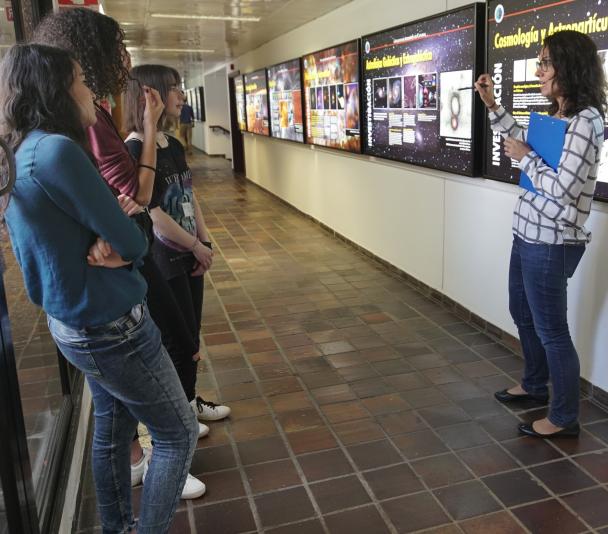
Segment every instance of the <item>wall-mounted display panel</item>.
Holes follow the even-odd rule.
[[[300,142],[304,142],[304,135],[302,105],[302,91],[300,58],[267,68],[270,110],[271,133],[273,137]]]
[[[247,131],[256,134],[268,136],[269,134],[268,92],[266,74],[265,68],[260,70],[244,75],[246,113]]]
[[[196,121],[200,121],[200,96],[197,88],[193,88],[192,91],[194,105],[193,108],[194,113],[194,117]]]
[[[472,87],[482,65],[483,54],[484,8],[483,4],[473,4],[462,8],[362,37],[362,88],[365,132],[364,152],[371,155],[401,161],[467,175],[473,175],[480,170],[479,158],[475,150],[475,123],[481,124],[481,109]]]
[[[604,70],[608,75],[608,2],[595,0],[516,0],[504,1],[490,0],[488,4],[487,23],[488,38],[487,59],[488,71],[493,78],[495,99],[511,113],[522,126],[528,126],[530,112],[546,113],[549,101],[541,95],[536,73],[536,62],[541,49],[543,38],[557,31],[571,29],[588,34],[596,44],[604,64]],[[494,134],[488,125],[486,129],[484,170],[487,177],[518,184],[520,173],[516,163],[505,155],[503,140],[499,134]],[[608,201],[608,142],[605,142],[596,190],[596,198]],[[608,121],[605,125],[605,137],[608,137]]]
[[[204,87],[200,85],[197,89],[199,97],[199,120],[203,122],[207,121],[206,120],[205,99],[204,94]]]
[[[193,114],[195,119],[196,119],[196,101],[193,89],[189,89],[184,92],[186,93],[185,94],[187,99],[187,103],[192,107]]]
[[[307,143],[354,152],[361,152],[360,119],[359,58],[358,40],[356,40],[303,56],[302,61],[304,80],[304,93],[306,124],[306,139]]]
[[[241,131],[245,131],[247,130],[245,110],[245,97],[243,77],[242,76],[238,76],[234,78],[236,109],[238,126]]]

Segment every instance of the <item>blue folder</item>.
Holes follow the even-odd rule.
[[[567,121],[559,119],[553,117],[532,112],[530,118],[528,129],[527,143],[544,161],[549,166],[556,171],[562,154],[567,126]],[[522,171],[520,174],[519,186],[538,195],[539,193],[535,188],[530,178]]]

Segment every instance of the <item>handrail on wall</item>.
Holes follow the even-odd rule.
[[[230,130],[229,130],[224,127],[220,125],[211,125],[208,127],[212,130],[219,130],[223,133],[227,135],[230,135]]]

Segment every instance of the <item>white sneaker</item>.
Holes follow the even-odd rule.
[[[187,500],[191,499],[195,499],[201,497],[206,491],[206,487],[204,483],[195,477],[190,474],[188,474],[181,496],[181,499]]]
[[[198,436],[199,439],[203,437],[208,435],[210,430],[208,426],[203,424],[199,422],[198,425],[199,429]]]
[[[181,499],[189,500],[190,499],[195,499],[202,496],[206,491],[206,487],[204,483],[195,477],[188,473],[186,481],[181,495]],[[146,460],[143,474],[142,481],[145,485],[145,480],[148,470],[148,463]]]
[[[142,458],[135,464],[131,464],[131,486],[134,487],[142,483],[144,474],[147,464],[149,460],[149,449],[143,447],[142,454]]]
[[[199,420],[208,421],[215,421],[223,419],[229,416],[231,412],[230,408],[226,406],[217,404],[210,401],[206,401],[199,396],[198,396],[190,403]]]

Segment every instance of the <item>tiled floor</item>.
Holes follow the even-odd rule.
[[[546,442],[517,436],[517,422],[540,417],[542,410],[512,412],[493,400],[494,390],[516,383],[521,362],[511,351],[441,307],[296,212],[254,186],[233,177],[225,160],[195,157],[192,164],[199,178],[196,183],[216,249],[215,263],[207,280],[203,332],[207,355],[197,385],[203,396],[230,404],[234,412],[229,421],[212,424],[210,436],[199,441],[191,472],[205,480],[209,492],[199,500],[181,503],[172,532],[182,534],[223,534],[263,532],[275,534],[429,532],[448,534],[608,532],[608,414],[587,400],[582,400],[582,437]],[[94,500],[89,472],[77,532],[95,532]]]

